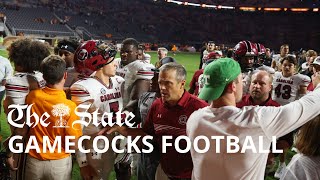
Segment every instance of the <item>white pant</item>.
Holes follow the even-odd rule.
[[[69,156],[65,158],[57,160],[46,160],[42,161],[32,157],[28,155],[27,158],[26,162],[25,175],[25,179],[30,180],[69,180],[71,179],[72,167],[72,160],[71,156]]]

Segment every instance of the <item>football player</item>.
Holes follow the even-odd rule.
[[[273,84],[272,99],[282,105],[285,105],[298,99],[307,93],[307,87],[311,80],[308,76],[300,74],[295,74],[295,70],[296,68],[297,62],[295,57],[289,55],[285,57],[281,60],[281,72],[276,72],[274,75]],[[288,150],[293,144],[293,132],[292,132],[280,138],[277,143],[277,149],[283,149],[284,153],[280,154],[280,162],[277,170],[274,176],[280,178],[282,173],[286,166],[285,161],[286,154]]]
[[[274,74],[273,87],[272,99],[273,99],[282,105],[284,105],[296,100],[305,95],[307,91],[307,87],[311,80],[308,76],[300,74],[295,74],[295,70],[297,63],[296,58],[292,56],[288,56],[284,58],[283,58],[281,62],[281,66],[282,72],[277,72]]]
[[[15,74],[7,80],[6,87],[6,97],[4,101],[4,110],[7,116],[10,110],[8,107],[10,105],[25,105],[26,96],[28,95],[30,91],[36,89],[45,87],[45,81],[42,76],[42,73],[39,72],[41,63],[43,59],[50,55],[50,47],[46,44],[39,41],[28,39],[21,39],[12,43],[10,47],[8,48],[10,61],[14,63]],[[8,148],[7,151],[7,157],[14,157],[12,158],[15,162],[15,167],[10,167],[18,171],[12,171],[12,179],[20,179],[24,177],[23,173],[24,164],[23,162],[25,157],[18,154],[12,154]],[[28,131],[27,125],[23,128],[17,128],[10,126],[12,135],[20,135],[25,136]],[[14,111],[12,115],[12,119],[16,119],[19,115],[17,111]],[[24,119],[21,119],[20,122],[15,123],[24,123]]]
[[[78,81],[71,86],[71,98],[76,104],[91,105],[87,112],[92,113],[98,110],[98,121],[100,121],[104,113],[115,113],[121,111],[123,107],[121,88],[122,84],[124,81],[122,77],[116,76],[116,65],[114,61],[114,58],[116,54],[116,49],[111,45],[99,41],[89,40],[80,45],[75,54],[75,68],[78,72],[87,76],[88,77]],[[77,159],[80,169],[81,174],[84,179],[90,179],[93,177],[107,180],[110,173],[112,171],[115,157],[111,148],[105,153],[102,154],[94,151],[93,146],[93,138],[90,140],[84,142],[85,149],[90,149],[90,153],[87,154],[77,151]],[[100,128],[90,123],[88,126],[83,128],[83,134],[95,137]],[[105,146],[104,141],[98,141],[97,146],[101,149]],[[110,141],[109,148],[111,146],[111,141],[114,135],[108,135],[109,143]]]
[[[123,100],[124,110],[126,111],[133,112],[136,116],[139,112],[138,107],[138,101],[140,97],[143,93],[148,91],[150,86],[150,81],[153,77],[154,73],[151,69],[155,68],[153,65],[146,62],[138,59],[138,49],[139,43],[135,39],[131,38],[126,38],[122,43],[120,54],[121,58],[121,63],[120,68],[117,69],[117,74],[125,79]],[[125,169],[130,167],[130,163],[132,168],[132,173],[135,173],[135,169],[138,157],[134,155],[132,163],[130,161],[127,154],[118,154],[116,161],[115,170],[117,174],[117,179],[128,178],[130,177],[129,171]],[[136,118],[134,120],[137,125],[142,121]],[[123,147],[125,146],[125,141],[123,141],[120,146]]]
[[[257,69],[260,70],[265,70],[271,74],[275,73],[273,72],[275,71],[271,68],[266,66],[255,66],[254,62],[256,57],[256,60],[259,55],[263,55],[265,52],[263,52],[260,47],[260,51],[258,51],[256,44],[249,41],[241,41],[234,47],[233,52],[233,59],[234,59],[239,62],[240,65],[243,78],[243,95],[248,94],[251,80],[251,78],[253,71]]]

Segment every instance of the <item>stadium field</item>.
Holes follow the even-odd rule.
[[[173,57],[180,63],[184,65],[187,71],[187,80],[186,89],[189,89],[189,82],[190,82],[194,72],[198,69],[199,65],[199,60],[200,54],[198,53],[182,53],[184,52],[179,53],[178,51],[174,57],[173,54],[169,52],[168,56],[172,56]],[[2,139],[6,139],[10,134],[10,130],[8,125],[5,119],[6,119],[4,114],[5,113],[1,112],[0,121],[0,136],[2,136]],[[73,170],[73,180],[78,180],[82,179],[80,177],[79,168],[77,164],[78,163],[74,163]],[[151,61],[153,64],[158,60],[157,53],[158,52],[146,52],[151,55],[152,58]],[[8,58],[8,54],[6,50],[0,49],[0,55]],[[110,180],[111,180],[115,179],[115,173],[113,172],[110,176]],[[118,52],[117,57],[119,57],[119,53]],[[133,177],[132,179],[137,179]]]

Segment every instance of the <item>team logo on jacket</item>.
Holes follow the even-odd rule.
[[[102,94],[106,94],[106,90],[103,88],[102,87],[100,91],[101,93]]]
[[[188,117],[185,115],[181,115],[179,118],[179,124],[184,125],[186,125]]]
[[[67,120],[64,120],[63,117],[65,116],[69,116],[70,108],[66,105],[62,103],[61,104],[57,104],[53,106],[53,108],[51,112],[53,116],[58,117],[58,120],[56,120],[54,128],[64,128],[68,127],[67,124]]]

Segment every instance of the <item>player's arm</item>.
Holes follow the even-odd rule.
[[[129,128],[126,126],[121,126],[115,125],[111,127],[107,127],[101,130],[98,134],[99,135],[107,134],[111,134],[115,132],[116,132],[122,135],[128,137],[126,136],[131,136],[133,139],[138,136],[144,136],[148,134],[144,132],[142,128]]]
[[[133,112],[134,114],[138,114],[138,101],[140,97],[143,93],[148,91],[150,86],[150,80],[144,79],[139,79],[137,80],[136,80],[133,86],[132,90],[130,94],[130,100],[127,105],[124,109],[125,110],[130,111],[128,112]],[[137,122],[140,120],[136,119],[135,118],[135,122]]]
[[[300,74],[301,78],[301,81],[300,86],[298,92],[298,94],[299,98],[300,98],[306,94],[307,94],[307,88],[311,81],[311,80],[308,76]]]
[[[304,124],[318,115],[320,110],[320,74],[318,74],[312,78],[312,79],[316,87],[314,91],[307,94],[299,100],[295,101],[283,106],[277,107],[258,107],[256,110],[257,116],[260,117],[258,120],[262,128],[268,137],[271,138],[274,136],[280,137],[298,128]],[[283,121],[284,118],[287,121]]]

